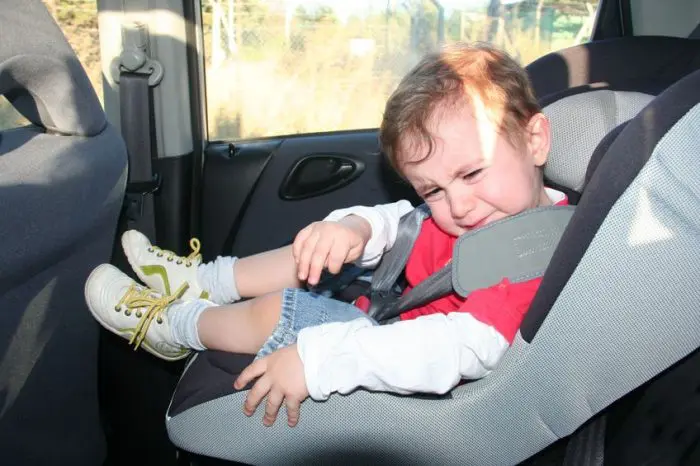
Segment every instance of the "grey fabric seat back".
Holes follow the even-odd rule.
[[[40,0],[6,0],[0,10],[0,92],[32,125],[0,132],[0,236],[4,241],[0,253],[0,349],[0,457],[4,464],[99,464],[105,455],[97,404],[97,328],[84,304],[83,285],[91,269],[102,262],[108,262],[126,180],[126,153],[122,140],[114,128],[108,124],[94,89],[64,36]]]
[[[596,86],[579,86],[572,92],[555,92],[546,109],[555,131],[566,126],[580,135],[566,147],[554,148],[545,173],[572,192],[583,191],[579,204],[544,277],[543,283],[513,344],[498,368],[486,378],[454,388],[447,397],[402,397],[358,391],[349,396],[334,395],[325,403],[304,402],[301,423],[292,430],[279,421],[273,428],[262,427],[261,412],[249,419],[241,412],[246,393],[236,393],[229,387],[234,374],[249,362],[216,352],[199,353],[189,364],[174,395],[166,422],[172,442],[187,451],[252,464],[313,464],[324,460],[341,464],[516,464],[568,435],[600,411],[700,347],[700,325],[694,311],[700,292],[694,284],[700,264],[700,216],[698,210],[700,159],[688,156],[700,150],[697,136],[700,122],[700,72],[693,73],[660,93],[630,86],[631,96],[620,97],[615,89],[605,88],[603,94],[591,95]],[[620,128],[616,138],[606,141],[603,154],[596,156],[596,144],[615,128]],[[556,111],[550,105],[570,96],[571,112]],[[587,124],[593,110],[605,124]],[[583,135],[582,127],[598,133]],[[578,141],[588,149],[578,151]]]

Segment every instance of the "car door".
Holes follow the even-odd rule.
[[[213,144],[207,149],[202,188],[201,235],[203,256],[210,258],[220,254],[244,256],[289,244],[300,229],[312,222],[324,218],[331,210],[352,205],[369,205],[416,197],[408,185],[390,171],[379,154],[376,130],[366,130],[318,135],[273,138],[258,142],[224,143]]]

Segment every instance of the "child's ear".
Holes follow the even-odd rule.
[[[541,166],[545,164],[551,147],[551,133],[549,119],[542,113],[538,113],[532,116],[527,126],[527,146],[528,152],[531,156],[536,166]]]

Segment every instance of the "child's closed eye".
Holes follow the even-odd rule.
[[[462,176],[463,179],[467,181],[476,181],[484,171],[483,167],[482,169],[477,169],[473,171],[467,173]]]
[[[422,195],[423,199],[428,200],[437,199],[442,192],[442,189],[440,188],[434,188],[424,192]]]

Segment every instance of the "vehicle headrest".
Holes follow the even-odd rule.
[[[90,136],[99,133],[106,126],[106,119],[96,94],[81,64],[59,28],[40,0],[5,0],[0,11],[0,29],[2,33],[0,44],[0,93],[26,118],[33,124],[63,134]]]
[[[545,168],[545,177],[554,183],[580,193],[584,188],[586,174],[591,157],[599,143],[615,128],[632,118],[652,100],[654,96],[639,92],[584,88],[579,93],[558,99],[543,108],[551,123],[552,140],[550,153]]]
[[[621,90],[632,90],[657,95],[677,81],[700,68],[700,41],[686,38],[651,36],[639,36],[602,40],[574,46],[550,53],[526,66],[536,95],[541,99],[581,86],[601,86]]]

